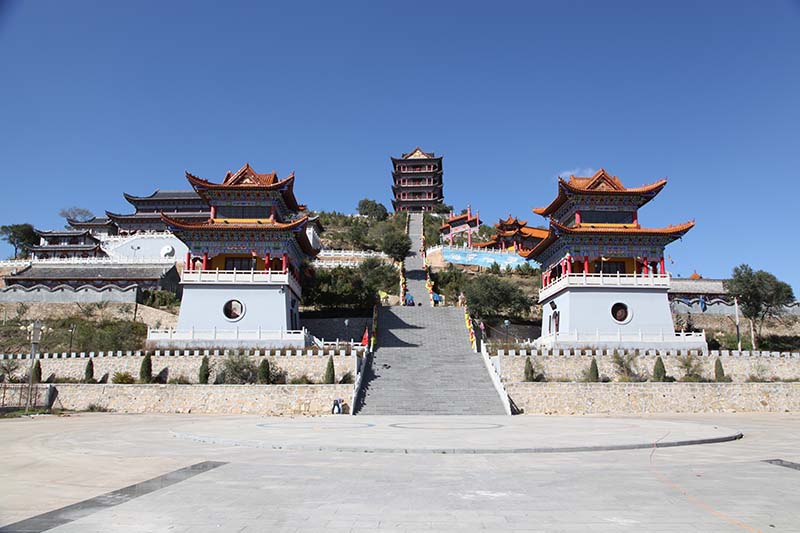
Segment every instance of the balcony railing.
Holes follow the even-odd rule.
[[[559,342],[568,343],[612,343],[626,342],[631,343],[639,342],[650,343],[671,343],[680,344],[706,342],[706,332],[641,331],[625,331],[619,330],[615,332],[581,332],[577,331],[561,332],[548,335],[544,335],[535,341],[536,345],[547,347],[557,346]]]
[[[260,329],[254,330],[226,329],[188,329],[182,330],[169,328],[171,329],[148,329],[147,341],[169,342],[174,341],[245,341],[288,342],[300,344],[306,346],[314,344],[315,338],[304,328],[300,330],[264,330]]]
[[[670,276],[666,274],[651,274],[647,276],[640,274],[595,274],[574,273],[564,275],[552,281],[540,290],[539,297],[539,302],[568,287],[649,287],[670,288]]]
[[[189,271],[185,270],[182,275],[182,283],[187,284],[187,283],[240,284],[288,285],[299,295],[301,291],[300,284],[294,276],[288,273],[282,271],[236,270],[195,270]]]

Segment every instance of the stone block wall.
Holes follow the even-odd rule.
[[[784,380],[800,379],[800,354],[770,354],[763,351],[757,355],[730,355],[730,351],[719,355],[714,351],[707,355],[695,355],[696,360],[701,364],[703,377],[713,380],[715,360],[720,356],[726,376],[730,376],[734,382],[746,382],[751,375],[766,380],[776,378]],[[536,371],[543,372],[548,381],[581,381],[591,362],[592,357],[587,355],[576,355],[572,352],[568,355],[538,354],[530,356]],[[516,354],[503,356],[500,364],[504,382],[523,382],[526,356]],[[618,378],[612,355],[605,354],[596,356],[599,373],[613,380]],[[668,375],[680,380],[685,374],[679,363],[679,355],[662,355],[662,360]],[[637,372],[651,377],[657,355],[651,355],[637,355],[634,359]]]
[[[526,414],[577,415],[636,415],[664,413],[782,412],[800,412],[800,383],[557,383],[511,383],[507,385],[507,391],[512,401]]]
[[[99,406],[114,412],[127,413],[193,413],[226,415],[253,414],[269,416],[300,415],[318,416],[330,413],[334,398],[344,399],[349,413],[353,389],[353,385],[116,385],[86,384],[54,384],[58,391],[57,407],[72,410],[85,410],[91,405]],[[19,387],[19,385],[7,385],[7,387]]]
[[[87,361],[91,358],[93,362],[95,379],[99,379],[107,373],[109,384],[114,372],[128,372],[137,379],[144,352],[136,352],[129,355],[93,354],[78,354],[74,357],[53,358],[54,353],[39,358],[42,369],[42,377],[45,381],[53,373],[59,378],[83,379]],[[311,355],[287,355],[284,350],[279,356],[274,351],[267,355],[248,355],[258,365],[263,358],[268,359],[273,372],[282,370],[287,376],[287,381],[306,375],[315,382],[320,383],[323,379],[329,355],[319,355],[318,351]],[[167,369],[169,379],[183,376],[193,383],[197,383],[203,356],[192,351],[192,355],[151,355],[153,376]],[[355,379],[355,355],[333,355],[335,373],[337,380],[350,371]],[[216,369],[221,368],[226,355],[214,355],[212,351],[209,358],[212,382],[216,374]],[[27,374],[31,361],[26,358],[19,360],[20,365],[15,374],[18,378]]]

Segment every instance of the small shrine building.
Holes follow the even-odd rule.
[[[451,247],[454,243],[454,238],[458,235],[466,233],[467,245],[472,247],[472,234],[478,231],[481,223],[480,218],[478,213],[473,214],[469,205],[464,213],[457,215],[450,213],[446,222],[442,224],[439,230],[442,238],[447,240]]]
[[[662,228],[648,228],[640,226],[638,211],[661,191],[667,183],[666,179],[636,188],[625,187],[618,178],[601,169],[591,177],[558,178],[558,196],[546,207],[534,209],[536,214],[549,218],[548,234],[531,249],[522,253],[524,257],[541,263],[542,283],[539,300],[543,308],[543,335],[536,343],[541,347],[656,348],[707,349],[704,333],[675,333],[667,295],[671,278],[665,267],[664,252],[666,245],[684,236],[695,225],[692,221]]]
[[[527,221],[516,218],[510,215],[505,219],[500,219],[494,226],[496,230],[490,241],[475,244],[475,248],[481,248],[505,250],[510,250],[516,252],[524,252],[532,249],[537,244],[547,236],[548,230],[544,228],[532,227],[527,226]]]

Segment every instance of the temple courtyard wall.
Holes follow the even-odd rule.
[[[733,352],[712,352],[707,355],[696,355],[691,357],[700,365],[702,377],[711,380],[715,377],[715,361],[720,358],[725,374],[731,378],[733,382],[744,382],[750,380],[800,380],[800,353],[746,352],[737,355]],[[557,355],[537,353],[530,358],[536,373],[543,373],[547,381],[582,381],[590,366],[592,357],[587,355]],[[528,355],[521,355],[517,352],[513,355],[504,354],[499,364],[502,377],[505,382],[512,383],[524,381],[524,367]],[[595,357],[600,375],[616,382],[618,375],[613,356],[606,354]],[[633,355],[633,368],[638,374],[648,377],[652,375],[657,355]],[[667,375],[679,379],[685,375],[681,366],[680,355],[661,355]],[[498,366],[496,354],[492,358],[496,368]]]
[[[115,372],[127,372],[138,379],[144,352],[139,352],[129,355],[98,354],[64,354],[67,358],[55,358],[53,353],[39,358],[42,369],[42,378],[46,381],[51,374],[55,374],[57,380],[66,379],[83,380],[87,360],[93,360],[94,378],[100,380],[107,373],[109,384]],[[320,355],[318,351],[311,355],[287,355],[287,351],[281,351],[279,355],[274,351],[267,355],[247,355],[257,365],[263,359],[268,359],[272,373],[285,371],[287,381],[305,375],[316,383],[322,382],[329,357],[333,358],[336,378],[339,379],[348,372],[355,376],[355,356],[350,354]],[[153,377],[165,371],[167,379],[183,377],[193,384],[198,382],[199,371],[203,355],[151,355],[152,371]],[[30,362],[26,355],[0,355],[0,359],[23,357],[14,375],[18,378],[27,374]],[[226,355],[209,355],[210,373],[210,381],[214,380],[217,371],[223,364]]]
[[[523,414],[543,415],[628,415],[688,413],[767,412],[800,412],[800,383],[621,383],[535,382],[531,383],[511,383],[507,385],[507,391],[511,400]]]

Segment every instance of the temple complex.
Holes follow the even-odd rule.
[[[409,153],[402,154],[400,158],[391,158],[393,169],[392,173],[393,179],[392,191],[394,196],[392,204],[395,211],[431,211],[438,205],[443,204],[443,182],[442,157],[436,157],[433,152],[427,153],[417,147]]]
[[[274,173],[257,173],[247,164],[236,172],[228,172],[221,183],[213,183],[186,172],[186,176],[209,213],[203,221],[188,221],[172,214],[161,213],[161,218],[168,229],[188,247],[182,281],[183,294],[177,330],[151,330],[147,339],[153,343],[172,346],[188,341],[194,346],[205,344],[209,346],[236,345],[244,341],[248,346],[306,345],[309,338],[300,328],[299,309],[301,298],[300,270],[305,261],[316,256],[320,247],[316,224],[309,217],[304,206],[298,203],[293,192],[294,174],[281,179]]]
[[[153,194],[146,196],[136,196],[125,193],[124,197],[136,210],[131,214],[119,214],[107,211],[106,213],[108,220],[118,228],[119,233],[128,234],[145,231],[154,232],[162,232],[167,230],[167,225],[161,218],[161,213],[167,213],[178,220],[199,222],[207,219],[209,214],[208,205],[194,190],[168,191],[156,190]]]
[[[104,258],[106,254],[101,247],[101,241],[87,229],[81,230],[75,229],[46,231],[36,229],[35,233],[40,237],[40,244],[28,247],[33,260],[91,258]]]
[[[507,250],[524,253],[530,250],[548,235],[548,230],[544,228],[526,226],[528,222],[509,215],[506,219],[500,219],[494,226],[496,230],[490,241],[475,244],[474,247],[481,248]]]
[[[534,209],[536,214],[549,218],[548,234],[531,249],[521,252],[524,257],[538,261],[542,270],[542,287],[539,298],[543,308],[543,335],[536,343],[542,347],[579,347],[584,346],[634,348],[705,348],[705,334],[675,333],[667,295],[671,278],[665,267],[664,250],[666,245],[686,234],[695,224],[691,222],[660,228],[644,228],[639,223],[638,210],[657,195],[667,183],[666,178],[638,188],[626,188],[618,178],[601,169],[591,177],[558,178],[558,196],[546,207]]]
[[[441,225],[439,230],[442,238],[447,240],[451,247],[454,243],[454,239],[457,235],[466,234],[467,245],[472,247],[472,234],[478,231],[481,222],[478,214],[473,214],[469,205],[466,212],[458,215],[450,213],[445,223]]]

